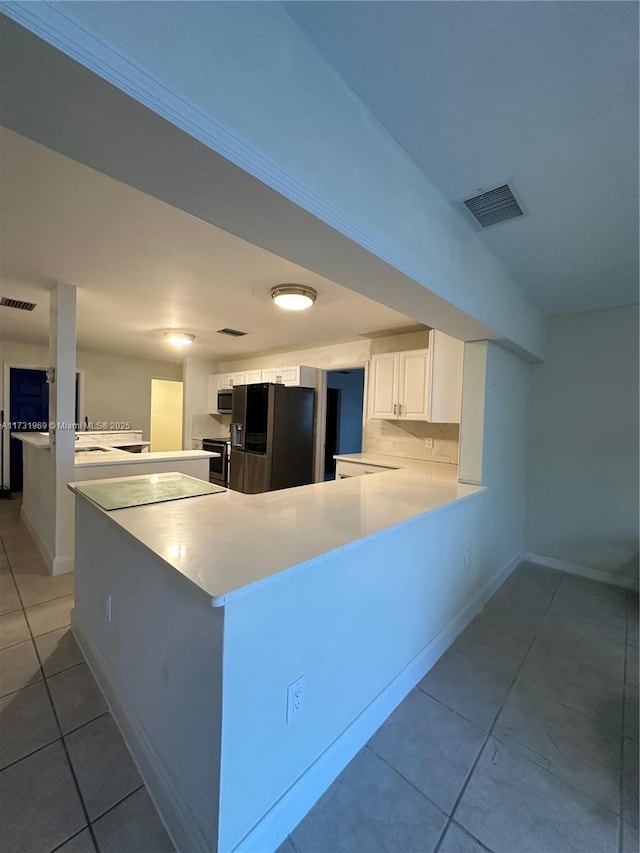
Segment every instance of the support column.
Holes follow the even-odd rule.
[[[52,573],[59,574],[74,570],[73,516],[74,510],[73,498],[66,485],[74,480],[76,368],[76,287],[66,284],[58,284],[50,294],[49,387],[50,457],[52,484],[52,496],[55,508],[54,522],[55,526]]]

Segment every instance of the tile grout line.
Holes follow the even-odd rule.
[[[92,718],[85,723],[72,729],[68,732],[41,746],[13,761],[0,768],[0,772],[14,766],[24,759],[28,758],[45,749],[53,743],[70,735],[89,725],[104,716],[111,713],[108,709],[97,716]],[[28,685],[26,689],[32,686],[43,684],[44,678],[42,682],[36,682],[32,685]],[[15,694],[5,694],[8,696]],[[20,690],[14,692],[17,694]]]
[[[403,775],[401,771],[388,762],[384,757],[380,755],[367,743],[362,749],[368,749],[390,769],[408,784],[423,798],[449,820],[450,816],[444,809],[432,800],[408,778]]]
[[[492,735],[494,727],[508,700],[517,679],[520,674],[537,638],[539,629],[543,624],[554,600],[560,585],[559,581],[547,606],[544,616],[537,627],[521,662],[510,684],[503,701],[498,710],[494,716],[486,736],[468,773],[452,808],[451,815],[452,821],[458,806],[465,793],[482,754],[489,739]],[[434,849],[434,853],[438,853],[444,837],[444,831],[440,837],[438,843]],[[465,828],[463,824],[460,825]]]
[[[627,592],[625,599],[625,614],[626,618],[625,633],[625,641],[623,683],[622,711],[621,732],[619,754],[620,763],[619,784],[619,813],[618,836],[618,853],[623,853],[623,810],[624,788],[624,753],[625,731],[625,709],[627,693],[627,684],[626,680],[628,648],[627,644],[629,628],[629,596]]]
[[[43,682],[60,736],[60,743],[77,792],[82,811],[85,817],[87,826],[89,830],[95,849],[99,851],[99,847],[91,823],[88,812],[72,762],[69,754],[60,722],[51,693],[47,677],[41,664],[31,627],[26,616],[26,612],[20,591],[16,582],[10,558],[8,560],[9,568],[16,587],[25,620],[27,624],[34,652],[43,678]],[[3,550],[7,553],[3,542]]]

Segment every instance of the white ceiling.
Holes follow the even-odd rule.
[[[183,355],[163,342],[162,331],[174,327],[197,335],[188,355],[229,359],[249,354],[290,350],[345,342],[371,332],[410,327],[411,319],[81,164],[6,129],[0,127],[0,287],[1,295],[38,303],[33,313],[0,307],[0,339],[47,345],[49,315],[47,292],[56,280],[78,286],[78,349],[175,360]],[[268,295],[271,287],[284,281],[308,284],[318,291],[317,303],[308,312],[285,312],[275,306]],[[215,333],[226,326],[250,333],[244,338],[231,338]]]
[[[638,302],[638,4],[622,2],[556,3],[418,2],[287,2],[282,5],[318,47],[344,80],[379,119],[453,205],[483,190],[509,181],[528,215],[481,231],[480,237],[506,266],[544,312],[556,314]]]

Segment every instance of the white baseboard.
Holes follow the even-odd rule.
[[[529,552],[524,555],[526,560],[535,564],[580,576],[596,581],[632,590],[639,590],[638,578],[623,576],[611,572],[607,572],[578,564],[549,557]]]
[[[35,542],[49,570],[53,573],[54,556],[46,542],[42,538],[36,526],[31,519],[25,509],[24,504],[22,504],[20,512],[22,522],[24,523]]]
[[[134,759],[148,792],[177,851],[192,853],[213,853],[198,829],[196,822],[185,807],[184,798],[180,797],[145,734],[138,724],[119,691],[106,660],[92,641],[88,632],[84,630],[75,607],[71,614],[71,625],[76,639],[97,682],[101,687],[110,710]]]
[[[75,555],[72,554],[67,556],[54,558],[52,569],[52,574],[56,575],[73,572],[75,568]]]
[[[73,572],[75,568],[75,558],[74,554],[69,555],[62,557],[55,557],[48,545],[42,538],[36,526],[31,519],[23,504],[20,511],[21,518],[35,542],[44,560],[52,575],[58,575]]]
[[[492,577],[488,584],[473,597],[454,620],[429,643],[392,681],[291,787],[272,808],[234,849],[233,853],[251,853],[276,850],[352,759],[369,740],[380,726],[407,695],[428,672],[524,557],[524,552],[520,551]]]

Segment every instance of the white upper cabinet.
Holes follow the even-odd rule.
[[[257,384],[263,382],[262,375],[262,369],[247,370],[244,375],[244,384]]]
[[[459,423],[461,410],[463,343],[435,330],[430,330],[429,349],[372,355],[370,373],[369,417],[379,419],[425,421],[436,423]]]
[[[304,366],[294,366],[290,367],[283,367],[262,369],[262,382],[281,384],[292,386],[315,387],[316,383],[317,369]]]
[[[245,371],[237,372],[218,375],[218,390],[226,390],[231,389],[235,386],[245,384]]]
[[[218,410],[217,403],[217,394],[219,390],[229,390],[239,385],[267,382],[292,386],[317,387],[317,369],[305,366],[295,366],[264,369],[258,369],[222,374],[213,374],[209,376],[208,385],[208,411],[215,414]]]
[[[370,371],[371,378],[370,383],[371,390],[370,397],[369,418],[392,419],[397,418],[398,402],[399,353],[391,353],[372,356]]]
[[[398,400],[398,418],[405,420],[429,420],[429,372],[430,358],[429,349],[399,353],[399,368],[400,386]]]

